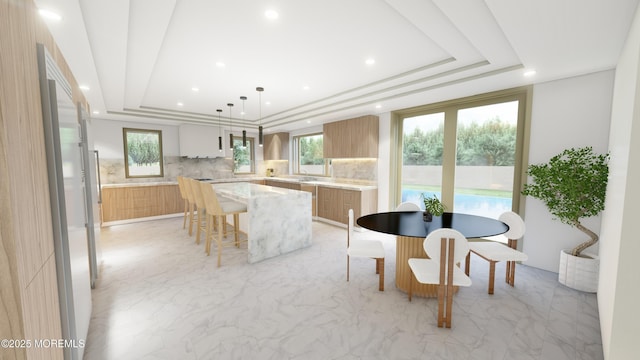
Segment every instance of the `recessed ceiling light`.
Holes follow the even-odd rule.
[[[267,105],[271,105],[271,102],[270,101],[266,101],[265,104]]]
[[[309,86],[305,85],[305,87],[304,85],[302,89],[304,90],[308,90],[311,88]]]
[[[49,20],[60,21],[61,19],[61,15],[53,11],[45,9],[39,9],[39,14],[44,18]]]
[[[274,20],[278,18],[279,16],[278,12],[274,10],[270,9],[265,12],[265,17],[271,20]]]
[[[227,65],[225,63],[221,61],[218,61],[214,64],[219,68],[223,68]]]
[[[81,85],[78,87],[82,90],[86,91],[90,90],[90,87],[86,85]]]
[[[364,62],[368,65],[372,65],[375,64],[375,59],[371,58],[369,58]]]
[[[377,109],[379,109],[383,106],[379,104],[378,104],[374,107]]]
[[[191,91],[192,90],[194,92],[199,92],[200,89],[197,87],[192,87]]]
[[[177,105],[179,107],[181,107],[185,105],[181,102],[178,102]]]
[[[307,120],[307,124],[310,124],[311,122],[311,120]]]
[[[100,111],[96,110],[92,111],[92,113],[96,115],[100,114]]]
[[[528,70],[523,73],[523,75],[526,77],[530,77],[536,75],[536,70]]]

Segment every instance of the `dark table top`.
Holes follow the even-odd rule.
[[[510,228],[504,223],[495,219],[475,215],[455,213],[445,213],[441,216],[433,216],[433,220],[430,222],[423,221],[423,211],[409,211],[407,212],[394,212],[376,213],[363,216],[357,219],[357,224],[362,227],[371,230],[379,232],[403,236],[425,238],[432,231],[442,228],[451,228],[461,232],[466,238],[474,238],[498,235],[506,232]]]

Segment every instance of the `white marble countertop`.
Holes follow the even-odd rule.
[[[377,186],[347,182],[309,180],[292,177],[265,177],[258,176],[254,177],[223,178],[206,180],[205,181],[213,184],[230,183],[249,183],[250,181],[263,180],[270,180],[319,186],[361,191],[366,190],[377,189]],[[135,187],[169,185],[177,185],[177,181],[159,181],[155,182],[141,182],[129,183],[107,184],[103,184],[102,188]]]
[[[279,181],[304,184],[322,186],[336,188],[355,190],[362,190],[377,189],[377,186],[347,182],[326,181],[318,180],[307,180],[303,178],[287,177],[268,177],[264,179]]]
[[[261,198],[278,197],[287,196],[293,194],[299,194],[301,191],[262,185],[245,182],[232,182],[228,183],[213,184],[215,190],[219,195],[230,198],[245,201],[250,199]]]

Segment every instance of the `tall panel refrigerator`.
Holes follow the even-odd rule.
[[[72,100],[70,85],[61,72],[43,45],[39,44],[37,49],[43,117],[53,229],[53,235],[63,338],[71,345],[64,348],[64,359],[82,359],[88,331],[92,308],[91,289],[97,276],[95,219],[93,215],[95,198],[92,193],[91,173],[95,173],[95,167],[91,167],[88,149],[86,133],[81,125],[84,120]]]

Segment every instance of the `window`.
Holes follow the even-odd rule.
[[[238,174],[245,173],[255,173],[254,164],[255,153],[254,152],[254,138],[247,137],[247,145],[248,146],[244,147],[242,141],[242,137],[234,137],[233,142],[234,146],[233,151],[234,169],[234,173]]]
[[[294,137],[294,155],[296,159],[294,172],[298,174],[313,175],[319,175],[323,176],[328,174],[328,161],[323,158],[323,135],[319,133]]]
[[[125,178],[163,177],[162,131],[158,130],[149,130],[141,129],[123,128],[123,137],[125,164]]]
[[[398,204],[403,201],[413,201],[423,206],[419,196],[423,193],[434,194],[443,200],[449,211],[487,216],[497,218],[502,212],[512,210],[518,211],[520,194],[525,121],[525,110],[528,90],[520,88],[427,106],[404,113],[400,111],[395,114],[395,133],[397,138],[396,159],[398,171],[391,180],[396,190],[392,196],[392,203]]]

